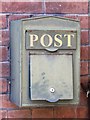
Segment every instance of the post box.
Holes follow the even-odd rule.
[[[10,98],[12,102],[19,106],[52,106],[66,104],[77,104],[79,103],[80,81],[80,25],[79,21],[71,19],[63,18],[55,16],[42,16],[40,17],[35,17],[27,19],[18,20],[12,21],[10,26],[11,40],[11,90]]]

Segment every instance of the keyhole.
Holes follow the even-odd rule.
[[[50,92],[53,93],[55,92],[55,89],[54,88],[50,88]]]

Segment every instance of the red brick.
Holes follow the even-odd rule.
[[[89,43],[88,36],[88,31],[81,31],[81,44],[84,45]]]
[[[2,12],[6,12],[17,13],[42,13],[42,2],[3,2],[2,5]]]
[[[88,13],[88,2],[46,2],[46,13]]]
[[[0,78],[0,93],[6,93],[8,90],[8,81],[5,79],[4,78]]]
[[[13,111],[8,111],[8,118],[24,118],[22,119],[27,118],[31,118],[31,110],[11,110]]]
[[[82,47],[81,48],[81,60],[88,60],[88,47],[84,46]]]
[[[9,35],[9,31],[0,31],[0,45],[8,45],[9,43],[9,38],[10,40]]]
[[[88,62],[89,66],[89,74],[90,76],[90,61]],[[90,77],[89,77],[89,78],[90,78]]]
[[[81,75],[88,75],[88,62],[81,62]]]
[[[88,75],[86,76],[81,76],[81,78],[80,82],[84,84],[86,87],[89,77],[88,79]]]
[[[0,110],[0,120],[3,118],[7,118],[7,111],[5,110]]]
[[[10,64],[8,63],[0,63],[0,77],[9,77],[10,75]]]
[[[6,28],[7,26],[7,22],[6,15],[0,15],[0,28]]]
[[[87,118],[88,116],[88,108],[84,106],[79,106],[81,107],[77,107],[76,114],[77,112],[77,118]]]
[[[75,112],[76,108],[73,106],[59,106],[61,107],[54,108],[54,118],[76,118],[76,116]]]
[[[8,94],[2,94],[4,95],[0,95],[0,108],[2,108],[7,109],[5,108],[10,109],[12,109],[10,108],[15,109],[19,107],[17,106],[13,103],[10,101],[9,96]]]
[[[9,17],[9,21],[13,20],[17,20],[26,18],[30,18],[30,15],[10,15]]]
[[[79,105],[82,106],[82,105],[85,106],[87,105],[87,100],[86,93],[84,91],[80,91],[80,101]]]
[[[87,105],[87,99],[86,94],[82,87],[81,86],[80,95],[80,105],[85,105],[83,106]],[[82,76],[81,78],[81,82],[85,87],[86,89],[88,81],[88,76]]]
[[[0,11],[2,11],[2,1],[0,1]]]
[[[7,47],[2,47],[1,45],[0,50],[0,62],[3,61],[7,61],[8,59],[8,51]]]
[[[88,51],[88,53],[89,61],[90,59],[90,45],[88,48],[89,53]]]
[[[86,29],[84,28],[88,28],[88,16],[79,16],[78,19],[80,20],[81,28]]]
[[[89,31],[89,45],[90,43],[90,29]]]
[[[88,27],[90,30],[90,16],[89,14],[88,21]],[[90,6],[89,7],[90,9]]]
[[[51,108],[39,108],[35,109],[32,109],[32,118],[53,118],[53,109]]]

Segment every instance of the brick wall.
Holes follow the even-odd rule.
[[[90,73],[90,29],[88,13],[89,11],[90,13],[88,1],[84,2],[45,2],[45,0],[41,0],[40,2],[0,2],[0,119],[3,118],[83,118],[88,117],[87,112],[88,114],[87,99],[85,93],[84,93],[81,88],[80,95],[80,101],[79,105],[70,105],[54,107],[38,108],[29,108],[31,107],[25,108],[20,108],[12,103],[11,103],[9,99],[10,91],[9,87],[10,75],[10,55],[9,51],[10,49],[9,42],[10,44],[9,27],[9,23],[11,20],[15,20],[23,18],[27,18],[35,16],[44,15],[56,15],[65,17],[70,18],[72,18],[80,20],[81,26],[81,82],[86,83],[88,80]],[[1,8],[2,6],[2,10]]]

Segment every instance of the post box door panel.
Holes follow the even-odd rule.
[[[33,55],[35,54],[31,55],[30,56],[30,82],[31,80],[30,87],[30,99],[33,100],[45,100],[51,102],[55,102],[59,100],[59,99],[64,100],[74,99],[73,98],[73,76],[72,59],[72,55],[49,55],[51,54],[47,55],[43,54],[39,55]]]

